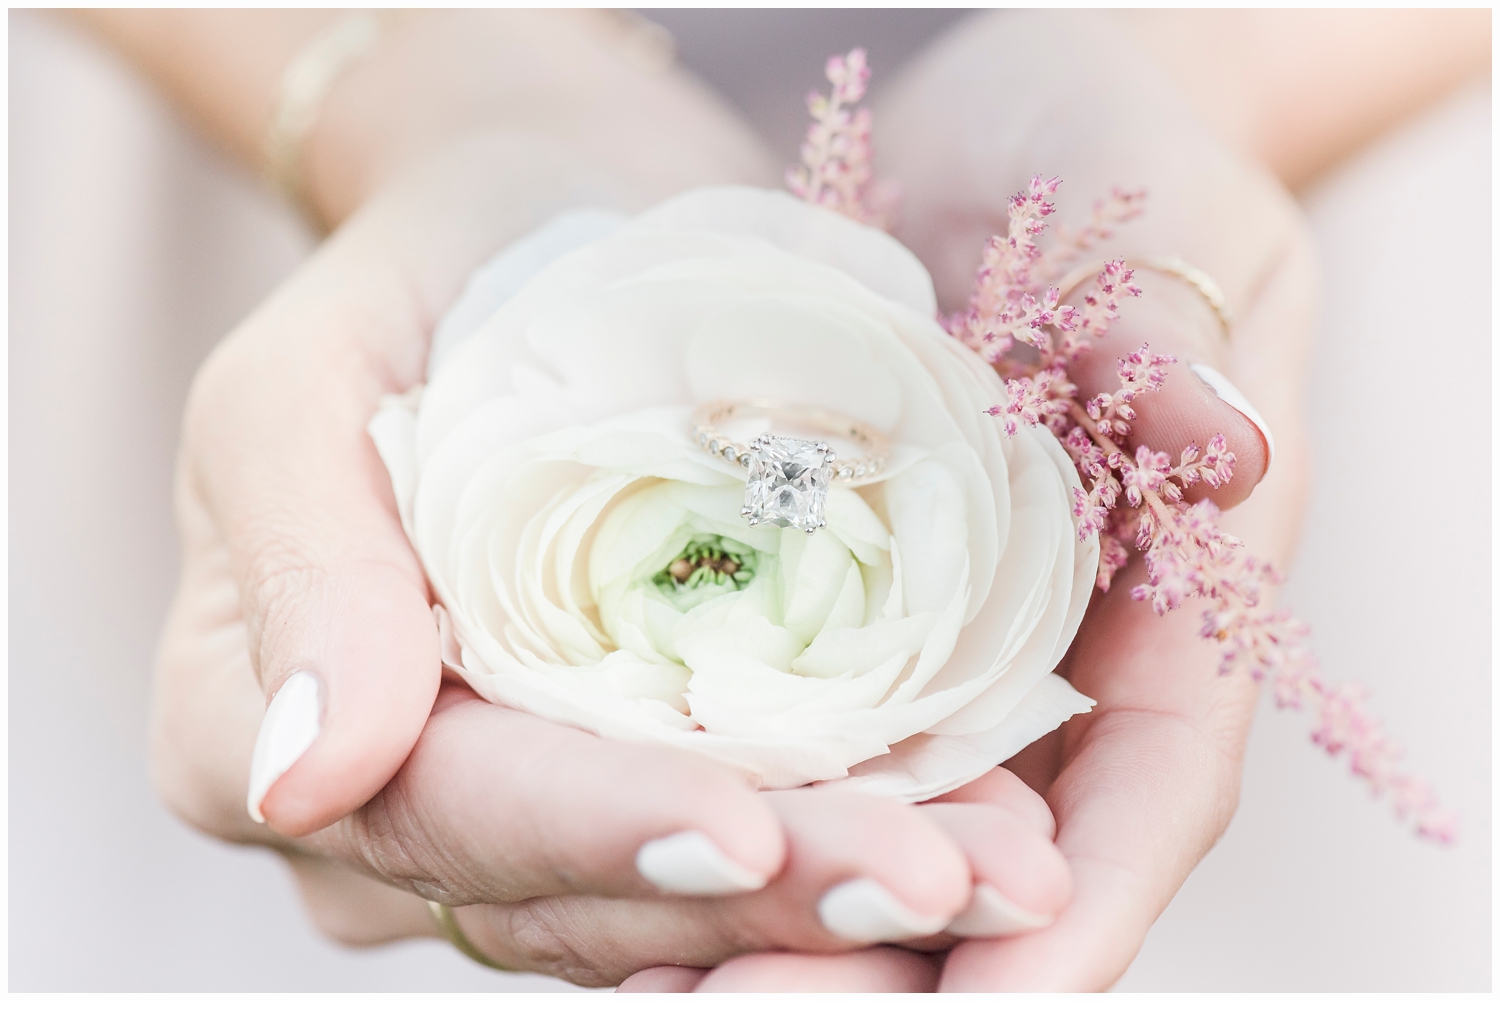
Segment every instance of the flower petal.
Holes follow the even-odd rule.
[[[918,734],[893,745],[888,754],[868,760],[850,769],[849,777],[819,787],[845,788],[915,803],[941,796],[978,778],[1056,728],[1072,716],[1090,711],[1095,703],[1072,688],[1064,679],[1050,673],[1034,686],[998,725],[982,732],[960,736]]]
[[[811,206],[787,193],[742,186],[717,186],[698,188],[667,201],[637,217],[630,228],[678,233],[698,231],[759,237],[794,256],[830,265],[884,296],[930,318],[938,313],[931,277],[915,255],[888,234],[825,208]]]

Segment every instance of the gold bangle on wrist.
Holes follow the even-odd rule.
[[[516,970],[507,967],[487,957],[468,939],[458,924],[451,907],[429,900],[427,904],[435,924],[443,937],[457,950],[475,962],[491,969],[508,972]]]
[[[373,50],[383,34],[388,18],[374,11],[357,11],[344,14],[313,37],[283,70],[277,100],[263,139],[264,168],[266,179],[310,220],[318,220],[307,201],[301,164],[305,144],[327,96],[338,79]]]
[[[1233,319],[1233,313],[1222,288],[1208,273],[1192,265],[1178,255],[1127,255],[1122,256],[1128,266],[1177,278],[1192,286],[1204,300],[1213,313],[1226,340],[1230,338]],[[1072,270],[1057,283],[1064,299],[1074,290],[1103,269],[1103,262]]]

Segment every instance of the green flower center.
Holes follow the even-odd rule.
[[[758,554],[753,549],[724,537],[710,536],[691,541],[675,559],[653,577],[654,584],[669,596],[690,592],[710,586],[721,586],[733,591],[746,587],[755,577]]]

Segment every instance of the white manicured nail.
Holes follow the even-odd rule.
[[[260,808],[268,790],[310,747],[320,731],[320,705],[318,680],[308,671],[298,671],[291,675],[281,686],[268,707],[258,734],[253,754],[247,805],[250,816],[258,823],[266,822]]]
[[[1237,387],[1232,384],[1228,378],[1208,365],[1192,364],[1191,369],[1199,378],[1212,388],[1219,398],[1248,418],[1260,431],[1266,441],[1268,453],[1267,468],[1274,457],[1275,447],[1274,438],[1267,423],[1258,411]]]
[[[1005,897],[991,884],[981,883],[976,886],[969,906],[947,925],[947,932],[962,937],[1000,937],[1029,932],[1048,926],[1055,920],[1054,916],[1035,913],[1023,909]]]
[[[706,834],[700,831],[689,830],[647,842],[638,851],[635,865],[643,877],[665,892],[693,896],[720,896],[757,891],[767,883],[767,877],[735,862],[723,853]]]
[[[825,928],[842,938],[861,943],[893,942],[931,935],[942,931],[948,921],[947,917],[922,915],[908,908],[878,882],[869,878],[859,878],[835,886],[826,892],[818,904],[818,914]]]

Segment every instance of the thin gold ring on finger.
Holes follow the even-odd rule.
[[[1127,255],[1122,257],[1129,266],[1176,278],[1193,287],[1212,311],[1226,340],[1230,338],[1234,314],[1222,287],[1211,275],[1177,255]],[[1086,281],[1100,272],[1105,264],[1097,263],[1074,269],[1056,283],[1063,300]]]
[[[427,904],[435,924],[443,937],[456,949],[470,959],[490,969],[507,972],[517,971],[491,959],[478,949],[467,937],[457,922],[452,908],[435,901],[428,900]]]

